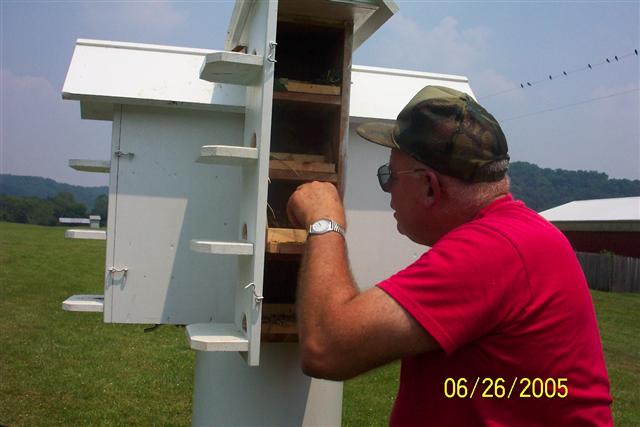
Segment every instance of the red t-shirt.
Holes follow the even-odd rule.
[[[456,228],[443,237],[414,263],[378,285],[408,311],[441,346],[442,350],[403,359],[399,390],[389,424],[396,426],[612,426],[609,384],[592,302],[583,273],[568,240],[552,225],[509,194],[488,205],[470,222]],[[547,398],[541,385],[546,385]],[[482,397],[483,391],[493,396]]]

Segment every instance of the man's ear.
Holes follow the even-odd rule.
[[[442,190],[440,182],[437,176],[434,172],[430,171],[426,171],[425,174],[426,183],[425,192],[425,200],[428,206],[430,207],[439,202],[442,194]]]

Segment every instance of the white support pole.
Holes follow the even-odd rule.
[[[341,426],[343,383],[314,379],[304,375],[300,369],[298,345],[289,343],[262,343],[261,348],[260,365],[256,367],[249,367],[244,359],[234,352],[197,352],[196,357],[192,425],[197,427],[204,426],[253,426],[304,427],[319,426]]]

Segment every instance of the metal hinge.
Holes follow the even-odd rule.
[[[108,268],[108,272],[113,275],[113,274],[118,273],[123,273],[123,276],[126,276],[128,271],[128,268],[126,267],[118,268],[111,266],[113,267]]]
[[[270,62],[275,63],[278,61],[275,58],[277,44],[278,43],[274,41],[270,41],[269,44],[269,52],[267,56],[267,60]]]
[[[254,299],[254,303],[256,306],[260,304],[261,304],[264,299],[265,298],[261,295],[258,295],[255,291],[255,284],[252,282],[250,283],[243,288],[246,289],[252,288],[252,292]]]

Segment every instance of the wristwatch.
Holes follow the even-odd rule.
[[[318,234],[324,234],[333,231],[338,233],[344,237],[345,233],[345,229],[340,225],[332,220],[324,218],[325,219],[320,219],[311,224],[308,231],[309,235]]]

